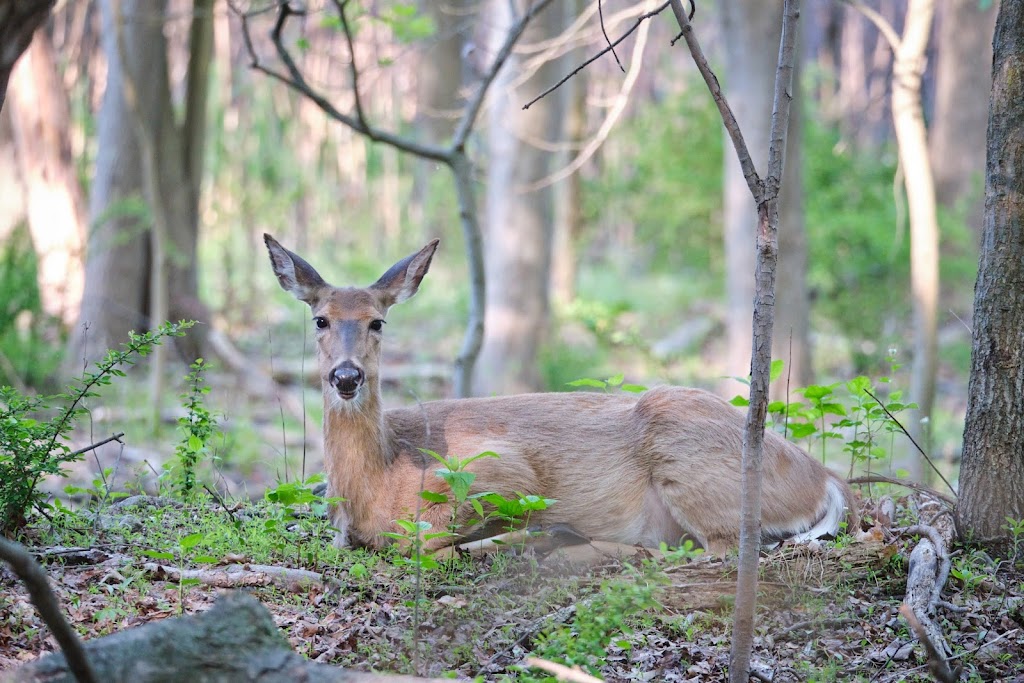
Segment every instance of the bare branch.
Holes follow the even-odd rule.
[[[612,45],[605,26],[604,20],[602,0],[598,0],[598,8],[599,20],[603,36],[608,44],[608,49],[613,56],[621,71],[625,73],[626,70],[614,49],[614,45]]]
[[[66,457],[72,457],[83,454],[96,449],[110,442],[115,441],[124,445],[124,442],[120,439],[125,436],[124,432],[119,432],[109,437],[85,447],[69,453]]]
[[[614,53],[614,47],[623,41],[637,29],[642,22],[659,14],[669,6],[670,2],[666,2],[654,10],[638,17],[634,25],[613,43],[609,43],[609,46],[585,61],[568,75],[524,105],[522,109],[526,110],[535,103],[558,88],[592,63],[610,51]]]
[[[78,637],[63,615],[58,602],[48,583],[48,577],[41,567],[21,545],[0,537],[0,558],[6,562],[25,584],[33,604],[61,647],[69,668],[79,683],[95,683],[96,677]]]
[[[670,0],[670,5],[681,29],[680,37],[684,39],[697,67],[705,81],[719,110],[724,125],[733,143],[743,173],[756,204],[761,205],[764,192],[761,179],[757,172],[736,119],[722,92],[719,81],[710,67],[697,39],[681,0]]]
[[[926,493],[946,503],[950,506],[955,506],[956,500],[929,487],[912,481],[873,474],[873,475],[862,476],[848,479],[848,483],[853,484],[886,483],[909,488]]]
[[[354,104],[358,120],[368,131],[370,127],[363,108],[359,85],[359,72],[356,61],[356,55],[351,27],[344,11],[349,0],[332,0],[338,13],[350,57],[349,63]]]
[[[552,0],[542,0],[530,7],[529,11],[522,16],[512,28],[495,57],[491,67],[485,75],[476,94],[467,107],[466,111],[456,131],[453,141],[453,148],[463,146],[483,103],[484,97],[491,84],[510,55],[515,44],[521,36],[530,20],[550,4]],[[523,108],[529,108],[529,104]]]
[[[840,1],[859,12],[866,18],[873,23],[889,44],[894,53],[898,51],[901,44],[901,39],[891,24],[876,10],[866,5],[860,0],[842,0]]]
[[[630,66],[613,106],[595,134],[571,161],[560,169],[522,189],[525,192],[532,192],[556,183],[570,176],[581,168],[603,144],[628,104],[630,95],[638,79],[643,62],[643,54],[647,41],[649,24],[642,26],[635,43]]]

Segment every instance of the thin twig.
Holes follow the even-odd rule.
[[[949,482],[939,470],[930,458],[902,424],[874,394],[869,390],[865,389],[865,391],[870,397],[876,401],[886,414],[899,428],[902,432],[911,442],[920,454],[943,482],[956,497],[957,493]]]
[[[859,12],[872,23],[873,23],[888,43],[895,54],[899,50],[901,43],[900,37],[890,23],[876,10],[866,5],[859,0],[842,0],[840,1]]]
[[[956,505],[956,500],[925,485],[908,480],[895,478],[875,474],[847,479],[849,484],[855,485],[860,484],[885,483],[908,488],[926,493],[946,503],[952,507]]]
[[[0,537],[0,558],[7,562],[23,582],[28,590],[32,602],[62,649],[66,661],[71,672],[79,683],[93,683],[97,680],[80,640],[63,615],[56,597],[50,587],[46,573],[21,545]]]
[[[614,49],[614,45],[612,45],[604,23],[602,0],[598,0],[598,10],[601,29],[609,50],[613,56],[621,71],[625,74],[625,69]]]
[[[119,432],[107,438],[83,448],[73,451],[66,456],[69,457],[74,457],[88,452],[98,448],[110,442],[115,441],[124,445],[124,442],[120,439],[125,436],[125,432]]]
[[[221,497],[217,493],[217,492],[204,482],[203,487],[214,499],[228,515],[233,523],[237,523],[237,520],[233,513],[226,505]]]
[[[633,26],[627,30],[624,34],[615,41],[592,57],[586,60],[570,73],[524,105],[522,109],[527,110],[535,103],[560,87],[569,80],[592,63],[609,52],[614,52],[614,48],[637,29],[643,21],[658,15],[670,5],[670,1],[667,1],[654,10],[638,17]]]

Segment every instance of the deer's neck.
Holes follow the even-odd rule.
[[[332,495],[345,497],[349,507],[358,517],[358,508],[372,500],[395,455],[394,438],[379,399],[379,386],[355,400],[345,402],[338,398],[331,388],[324,391],[324,446],[325,470],[331,486]]]

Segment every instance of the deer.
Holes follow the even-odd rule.
[[[505,496],[538,495],[557,502],[532,516],[531,524],[565,525],[588,539],[645,547],[676,546],[688,537],[715,556],[723,556],[739,542],[744,415],[737,409],[712,393],[693,388],[659,386],[640,393],[558,392],[439,400],[385,410],[382,404],[380,367],[384,325],[390,308],[415,296],[440,243],[436,238],[415,253],[399,261],[368,287],[336,287],[328,284],[308,262],[265,233],[264,238],[274,272],[282,288],[310,307],[315,335],[318,370],[322,384],[324,467],[329,498],[341,500],[329,506],[335,545],[380,548],[395,542],[396,521],[417,515],[436,529],[447,528],[454,514],[457,527],[474,522],[471,506],[425,502],[420,494],[423,489],[446,495],[450,489],[436,471],[437,463],[426,451],[463,458],[491,450],[500,457],[475,459],[466,469],[476,474],[471,492],[495,492]],[[846,481],[772,430],[764,434],[762,501],[762,544],[792,539],[799,541],[837,535],[845,520],[852,527],[858,518],[854,498]],[[437,550],[453,541],[441,537],[424,542],[424,550]]]

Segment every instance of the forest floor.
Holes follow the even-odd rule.
[[[64,514],[53,523],[35,520],[24,539],[45,568],[63,611],[83,639],[91,639],[158,620],[208,609],[225,586],[246,590],[262,602],[297,653],[317,661],[355,669],[484,680],[554,681],[524,664],[527,656],[583,666],[607,681],[716,681],[727,679],[735,561],[705,558],[691,552],[639,554],[625,560],[609,556],[583,567],[536,551],[456,558],[431,569],[391,552],[336,551],[324,522],[301,505],[210,502],[190,505],[167,499],[140,496]],[[894,521],[886,521],[873,500],[864,502],[867,531],[834,543],[788,546],[763,554],[753,667],[760,681],[930,681],[925,652],[898,611],[907,591],[909,557],[916,540],[904,530],[925,517],[932,502],[917,494],[897,499]],[[1007,546],[1002,561],[978,549],[952,544],[950,578],[933,618],[949,646],[949,665],[962,668],[961,681],[1024,681],[1024,547]],[[20,582],[7,568],[0,569],[0,671],[58,649]],[[178,567],[195,571],[180,584]],[[311,570],[315,575],[280,571],[286,568]]]

